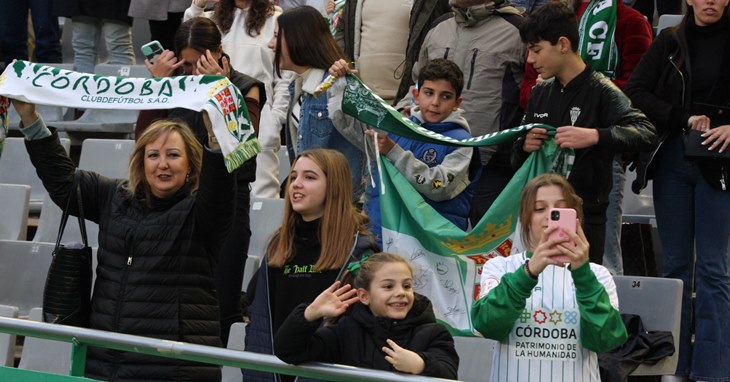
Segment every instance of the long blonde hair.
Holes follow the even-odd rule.
[[[352,202],[352,177],[347,159],[339,151],[327,149],[314,149],[302,152],[294,161],[292,169],[299,159],[305,157],[313,161],[322,171],[326,178],[326,189],[324,203],[324,210],[318,234],[320,238],[321,248],[321,253],[315,265],[315,269],[320,270],[340,269],[348,258],[355,240],[355,233],[370,235],[365,226],[369,220],[367,216],[356,209]],[[294,241],[295,225],[302,221],[302,217],[293,209],[290,198],[290,179],[286,186],[284,218],[281,227],[274,233],[267,247],[268,261],[269,266],[278,268],[282,267],[296,256]]]

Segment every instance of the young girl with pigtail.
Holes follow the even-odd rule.
[[[279,328],[274,341],[275,355],[286,362],[296,364],[313,361],[335,363],[367,368],[444,378],[456,379],[459,361],[452,336],[443,325],[436,322],[431,302],[424,296],[415,293],[413,289],[413,271],[408,262],[399,256],[381,252],[349,264],[347,277],[354,278],[354,285],[337,281],[319,295],[313,302],[298,305]],[[328,324],[321,325],[324,319]],[[339,318],[335,323],[329,323]]]

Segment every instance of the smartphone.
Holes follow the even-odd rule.
[[[575,233],[577,232],[576,222],[577,214],[575,210],[570,208],[552,208],[549,212],[548,228],[553,227],[557,227],[559,228],[550,235],[548,239],[570,237],[565,231],[569,231]],[[563,263],[570,263],[570,258],[566,256],[560,255],[552,257],[556,260]],[[572,239],[567,242],[570,243],[574,243]]]
[[[154,40],[142,46],[141,49],[142,54],[149,60],[152,61],[155,56],[161,54],[164,50],[164,49],[158,40]]]

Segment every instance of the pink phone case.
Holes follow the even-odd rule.
[[[570,208],[554,208],[549,210],[549,216],[548,227],[557,227],[562,228],[555,231],[550,235],[549,239],[560,237],[570,237],[563,231],[577,232],[576,223],[577,215],[575,210]],[[554,259],[560,262],[569,263],[570,259],[566,256],[555,256]],[[574,243],[571,239],[568,243]],[[555,215],[557,212],[557,220]]]

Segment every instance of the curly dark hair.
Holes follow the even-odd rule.
[[[268,0],[251,0],[251,4],[246,22],[246,31],[251,37],[255,37],[260,33],[268,18],[274,14],[275,10],[273,3]],[[233,22],[235,11],[235,0],[222,0],[215,5],[213,19],[224,35],[229,32]]]

